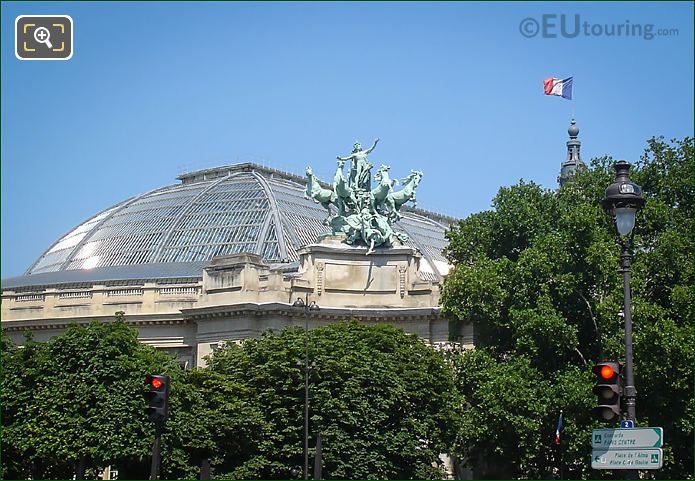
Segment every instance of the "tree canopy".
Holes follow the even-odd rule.
[[[263,424],[259,412],[248,402],[245,388],[207,370],[182,371],[175,360],[162,352],[138,342],[136,330],[127,326],[121,318],[112,324],[93,322],[85,326],[72,325],[66,332],[41,344],[28,339],[19,349],[3,335],[1,391],[2,395],[2,454],[4,479],[66,479],[83,470],[81,475],[96,476],[97,468],[111,465],[118,470],[120,479],[146,479],[149,475],[154,426],[144,415],[145,374],[166,374],[171,377],[170,414],[162,439],[162,475],[166,478],[197,478],[202,458],[210,458],[224,469],[231,469],[249,457]]]
[[[210,459],[214,474],[219,479],[289,479],[293,467],[303,465],[304,387],[303,372],[297,362],[304,360],[304,332],[300,329],[288,329],[236,344],[232,343],[210,356],[209,367],[184,371],[167,355],[137,342],[137,332],[122,322],[74,326],[45,343],[27,342],[19,349],[3,336],[2,405],[4,478],[69,479],[83,466],[87,476],[96,476],[98,467],[115,466],[121,479],[145,479],[148,475],[154,428],[144,415],[144,374],[161,373],[171,376],[170,413],[162,438],[162,477],[166,479],[197,478],[202,459]],[[449,451],[456,433],[456,418],[461,409],[450,369],[445,369],[444,358],[418,338],[386,325],[368,326],[345,322],[311,330],[308,339],[312,364],[310,398],[312,458],[317,434],[323,435],[323,478],[437,478],[442,476],[441,454]]]
[[[589,370],[595,361],[624,358],[622,277],[618,271],[619,250],[611,220],[599,206],[605,189],[613,180],[612,158],[594,159],[586,172],[577,172],[572,181],[557,190],[544,189],[531,181],[500,189],[493,201],[493,210],[473,214],[450,229],[447,254],[454,267],[445,282],[442,299],[444,310],[455,319],[474,322],[477,336],[476,352],[465,352],[455,359],[457,386],[468,402],[455,452],[486,470],[492,476],[545,477],[559,462],[551,444],[559,411],[565,411],[564,457],[567,476],[578,478],[610,476],[590,469],[590,430],[599,425],[588,415],[595,399],[591,391],[593,376]],[[656,478],[693,478],[693,328],[692,323],[693,279],[693,138],[678,141],[650,140],[644,155],[632,168],[631,178],[643,187],[648,202],[638,216],[634,236],[633,293],[634,351],[638,426],[663,426],[666,440],[664,469],[650,472]]]
[[[310,330],[308,339],[310,362],[315,363],[310,382],[310,411],[311,453],[313,459],[316,434],[322,435],[323,475],[325,479],[427,479],[442,477],[442,464],[438,454],[448,452],[455,433],[456,419],[460,409],[450,370],[446,369],[442,354],[428,347],[417,337],[387,325],[365,326],[350,321]],[[253,391],[268,427],[264,441],[259,446],[258,457],[249,461],[240,474],[267,479],[289,478],[292,466],[303,466],[303,427],[304,385],[301,367],[304,357],[304,332],[300,329],[286,329],[276,334],[268,332],[259,339],[250,339],[239,345],[231,344],[213,354],[208,366],[214,373],[222,373]]]
[[[104,466],[128,459],[144,460],[152,445],[142,414],[143,373],[156,371],[174,372],[179,366],[164,354],[139,343],[136,331],[118,321],[111,324],[92,323],[85,327],[72,326],[63,334],[43,343],[36,343],[29,338],[21,349],[14,348],[6,340],[3,349],[2,396],[3,454],[5,474],[9,477],[71,478],[80,457],[86,466]]]

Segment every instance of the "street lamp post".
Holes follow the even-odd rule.
[[[294,307],[303,308],[304,312],[304,361],[303,365],[304,377],[304,447],[303,452],[304,458],[303,479],[308,480],[309,453],[308,451],[309,429],[309,372],[314,367],[313,363],[310,367],[308,356],[308,320],[310,311],[318,311],[319,307],[315,300],[309,303],[307,292],[305,299],[297,298],[293,305]]]
[[[636,389],[634,384],[633,365],[630,277],[631,257],[630,251],[632,243],[636,212],[642,208],[645,203],[640,186],[632,182],[629,177],[630,164],[622,160],[615,163],[615,181],[606,189],[602,205],[607,214],[612,215],[616,229],[618,241],[622,249],[620,259],[621,271],[623,275],[624,313],[625,347],[625,385],[624,394],[626,401],[628,419],[634,422],[636,421]]]

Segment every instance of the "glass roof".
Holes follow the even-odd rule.
[[[181,183],[154,190],[132,198],[107,209],[76,227],[54,243],[28,270],[24,276],[98,268],[152,264],[168,265],[206,262],[216,256],[245,252],[255,253],[271,264],[298,261],[297,248],[317,241],[318,236],[330,231],[323,223],[327,212],[311,199],[304,199],[303,177],[247,163],[190,173],[179,177]],[[409,245],[420,250],[427,263],[422,270],[423,277],[435,280],[446,274],[448,267],[442,251],[446,245],[444,234],[446,225],[455,220],[433,213],[410,209],[397,224],[397,229],[406,232],[411,238]]]

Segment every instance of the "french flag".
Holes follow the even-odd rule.
[[[557,446],[561,444],[561,432],[562,432],[564,428],[563,417],[563,413],[561,409],[560,414],[557,422],[555,442]]]
[[[544,94],[549,95],[560,96],[571,101],[572,95],[573,76],[565,79],[560,79],[551,77],[547,78],[543,81],[544,87]]]

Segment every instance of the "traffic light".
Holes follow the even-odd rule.
[[[593,368],[593,372],[596,374],[596,384],[593,389],[593,393],[597,395],[597,405],[593,410],[594,416],[598,419],[605,422],[611,423],[620,419],[621,411],[621,405],[620,401],[622,392],[621,379],[620,373],[621,369],[620,363],[616,362],[604,362],[596,364]]]
[[[168,415],[169,376],[161,375],[146,375],[145,382],[149,389],[145,394],[145,398],[147,399],[149,404],[145,411],[148,415],[150,420],[160,422],[165,421]]]

